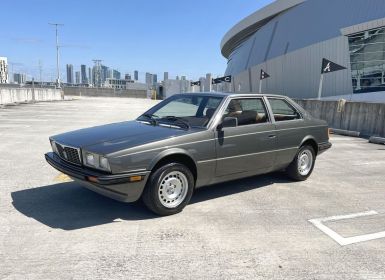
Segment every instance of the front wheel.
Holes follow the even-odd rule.
[[[316,156],[313,147],[306,145],[300,148],[296,156],[293,161],[288,167],[286,171],[289,177],[295,180],[300,181],[305,181],[311,174],[314,168]]]
[[[190,170],[182,164],[178,163],[169,163],[159,168],[152,173],[147,184],[142,196],[142,199],[145,205],[155,214],[163,216],[175,214],[181,212],[191,199],[194,187],[194,178]]]

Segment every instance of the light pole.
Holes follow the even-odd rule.
[[[56,36],[56,54],[57,72],[57,79],[56,84],[57,82],[57,88],[59,88],[61,87],[60,82],[60,77],[59,60],[59,48],[58,33],[58,26],[64,26],[64,24],[54,23],[48,23],[51,25],[55,26]]]

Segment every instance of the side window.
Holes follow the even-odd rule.
[[[267,123],[269,121],[266,109],[264,104],[261,98],[246,98],[242,99],[235,99],[231,100],[222,118],[229,117],[234,117],[238,119],[238,126],[248,125],[253,124]]]
[[[295,108],[285,100],[284,99],[280,99],[268,98],[274,117],[276,122],[292,120],[301,119],[301,116]]]

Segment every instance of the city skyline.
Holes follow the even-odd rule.
[[[9,57],[10,73],[25,73],[30,80],[33,76],[37,81],[41,71],[44,80],[53,81],[56,77],[55,31],[53,27],[48,25],[49,22],[59,22],[65,24],[59,28],[59,44],[61,48],[60,63],[61,81],[65,80],[66,64],[73,64],[75,69],[82,65],[91,66],[90,61],[96,58],[101,59],[106,64],[122,73],[129,73],[133,76],[136,69],[142,81],[146,72],[150,72],[162,77],[165,70],[172,76],[186,76],[196,79],[208,72],[221,76],[226,68],[226,60],[220,55],[219,44],[222,36],[228,28],[249,13],[271,2],[272,1],[245,1],[240,4],[236,15],[227,8],[231,1],[189,2],[169,1],[164,3],[152,2],[151,5],[121,1],[115,1],[116,6],[92,5],[87,1],[76,2],[77,10],[70,8],[75,2],[70,0],[64,3],[41,2],[35,3],[21,0],[22,10],[14,9],[12,1],[5,1],[2,5],[5,11],[4,18],[5,22],[14,22],[11,29],[0,30],[1,56]],[[161,33],[151,27],[155,25],[163,28]],[[36,15],[31,19],[28,15],[32,13]],[[117,6],[121,7],[118,9],[109,10]],[[187,18],[194,20],[193,24]]]

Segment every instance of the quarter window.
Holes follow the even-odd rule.
[[[301,119],[301,117],[297,110],[285,100],[283,99],[278,99],[268,98],[274,117],[276,122],[292,120]]]
[[[238,126],[254,124],[264,123],[268,122],[268,117],[266,109],[264,104],[261,98],[247,98],[243,99],[235,99],[231,100],[222,118],[229,117],[234,117],[238,119]]]

